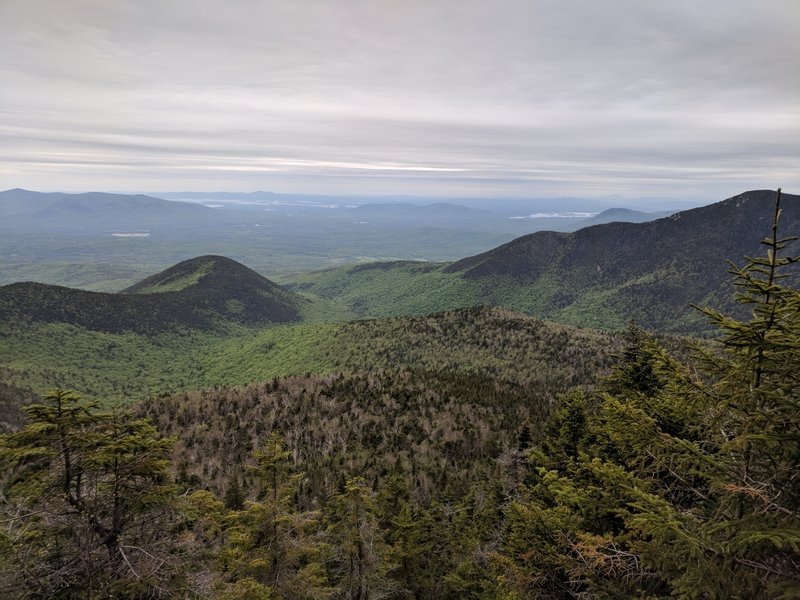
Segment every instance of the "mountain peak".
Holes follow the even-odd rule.
[[[209,329],[225,322],[256,324],[300,320],[299,309],[302,299],[240,263],[222,256],[202,256],[187,260],[147,278],[118,294],[93,292],[44,284],[22,283],[0,287],[0,319],[17,319],[53,323],[67,323],[96,331],[117,332],[161,333],[178,327]]]
[[[187,302],[201,306],[215,313],[246,322],[275,321],[281,322],[297,320],[299,298],[250,268],[232,259],[217,255],[204,255],[183,261],[161,272],[146,278],[121,292],[127,295],[143,295],[176,296]]]
[[[204,255],[182,261],[125,289],[119,293],[128,294],[143,294],[177,292],[183,292],[199,286],[205,289],[226,284],[226,280],[248,281],[252,286],[279,287],[256,272],[242,264],[227,257],[216,255]]]

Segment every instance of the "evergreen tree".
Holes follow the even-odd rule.
[[[225,507],[229,510],[241,510],[244,506],[244,502],[245,498],[244,493],[239,483],[239,479],[234,475],[231,479],[225,493],[224,502]]]
[[[228,532],[229,542],[220,555],[224,568],[229,574],[233,586],[227,586],[227,594],[234,595],[245,586],[248,594],[254,597],[259,593],[266,597],[308,599],[325,597],[328,591],[319,560],[320,544],[313,537],[318,521],[317,513],[299,511],[293,502],[298,492],[301,474],[292,473],[291,455],[284,447],[282,437],[274,431],[267,439],[262,450],[253,453],[257,464],[251,469],[256,478],[259,489],[257,500],[245,504],[244,509],[233,514]]]
[[[641,328],[631,321],[625,333],[625,347],[610,376],[603,380],[603,389],[612,395],[631,392],[639,393],[649,396],[655,395],[664,385],[663,380],[658,376],[653,342]]]
[[[175,492],[168,478],[168,458],[172,440],[159,439],[153,427],[122,412],[101,413],[94,403],[86,402],[71,392],[57,389],[46,396],[43,403],[25,407],[30,423],[20,431],[0,437],[0,457],[3,475],[2,490],[5,503],[2,586],[6,597],[41,597],[66,598],[111,595],[118,597],[135,597],[157,591],[166,596],[177,575],[163,531],[174,525],[171,506]]]
[[[708,431],[714,433],[712,444],[717,449],[702,465],[710,483],[710,492],[689,542],[706,545],[708,550],[694,560],[698,572],[678,579],[680,591],[703,590],[708,594],[752,596],[761,595],[797,597],[800,591],[800,437],[800,290],[781,284],[793,276],[796,283],[798,256],[781,256],[788,244],[797,237],[779,237],[781,195],[778,191],[771,235],[762,241],[767,256],[749,258],[743,267],[732,269],[739,292],[738,301],[752,308],[751,320],[742,322],[710,309],[702,310],[723,330],[722,353],[706,353],[701,357],[707,380],[691,382],[693,387],[684,389],[684,396],[708,407]],[[700,568],[713,572],[711,577],[699,573]]]
[[[800,593],[800,483],[797,476],[800,465],[800,291],[781,285],[798,258],[779,255],[791,238],[778,238],[780,191],[771,236],[765,240],[767,257],[749,258],[743,268],[733,268],[740,301],[752,307],[752,318],[745,323],[704,308],[723,333],[718,349],[699,348],[693,364],[683,365],[652,344],[634,338],[595,401],[579,403],[569,397],[556,414],[547,439],[531,453],[534,469],[524,498],[508,509],[504,551],[498,560],[506,590],[523,596],[566,597],[570,596],[722,598],[795,597]]]
[[[336,589],[333,598],[345,600],[376,600],[389,597],[399,591],[397,584],[387,575],[393,568],[389,547],[385,544],[376,514],[374,495],[369,486],[362,478],[347,481],[343,492],[335,495],[326,505],[326,515],[328,550],[326,562]]]

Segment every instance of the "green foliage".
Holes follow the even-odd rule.
[[[213,271],[216,265],[215,261],[208,258],[195,259],[188,265],[184,262],[166,271],[144,279],[133,287],[137,293],[142,294],[176,292],[184,290],[198,284]]]
[[[106,405],[118,405],[136,399],[170,391],[213,384],[204,380],[204,356],[210,356],[218,339],[214,334],[198,332],[179,332],[154,336],[143,336],[132,333],[114,334],[91,331],[67,324],[32,324],[10,322],[0,324],[2,376],[8,384],[22,389],[29,388],[32,393],[21,396],[20,400],[43,395],[50,389],[69,386],[86,398],[102,402]],[[12,396],[4,396],[3,400],[12,401]]]
[[[657,347],[635,323],[631,321],[625,335],[625,348],[619,360],[612,370],[611,374],[604,380],[604,390],[613,395],[629,391],[643,394],[647,396],[653,396],[663,387],[665,382],[659,377],[656,371],[655,354]]]
[[[108,594],[118,597],[134,597],[173,585],[176,575],[172,558],[164,552],[161,526],[169,526],[172,491],[167,472],[171,440],[159,439],[151,425],[122,413],[100,413],[95,404],[85,402],[73,394],[57,389],[46,396],[45,403],[26,406],[30,422],[23,430],[0,437],[5,518],[2,568],[5,594],[16,597],[38,596],[68,598]]]
[[[385,544],[379,527],[373,492],[363,479],[357,478],[346,482],[344,490],[330,499],[326,504],[325,519],[329,543],[327,547],[325,562],[335,586],[334,598],[346,600],[365,600],[391,596],[397,585],[387,576],[392,567],[389,548]]]
[[[100,292],[114,292],[134,284],[164,266],[159,263],[152,265],[131,262],[125,265],[108,261],[110,256],[98,257],[96,261],[89,262],[76,256],[71,262],[60,257],[44,262],[31,262],[29,257],[15,256],[8,254],[0,258],[0,283],[5,284],[22,281],[34,281],[61,286],[66,286]],[[41,243],[41,236],[30,236],[38,241],[31,240],[30,244]],[[19,234],[16,240],[21,241]]]
[[[444,265],[418,262],[400,261],[389,263],[372,263],[295,276],[285,284],[288,289],[313,295],[343,305],[354,318],[379,318],[426,314],[446,310],[469,307],[485,303],[480,300],[479,288],[455,275],[444,272]]]
[[[245,495],[240,485],[238,477],[234,476],[230,480],[230,482],[225,492],[224,501],[225,508],[231,510],[241,510],[244,506]]]
[[[121,412],[101,413],[96,405],[59,390],[27,408],[29,425],[0,439],[3,514],[0,536],[0,591],[10,597],[120,597],[477,599],[570,598],[718,598],[795,597],[800,593],[800,434],[800,292],[793,287],[797,258],[783,256],[789,240],[778,237],[778,210],[766,254],[733,269],[747,319],[703,309],[722,332],[717,343],[699,346],[690,360],[675,358],[670,338],[657,341],[633,325],[624,336],[577,330],[498,309],[472,308],[429,315],[347,323],[316,323],[260,329],[231,325],[222,330],[145,336],[101,333],[62,324],[3,324],[4,393],[25,400],[29,383],[71,377],[100,393],[127,379],[136,381],[113,399],[145,391],[211,386],[148,400],[134,409],[177,440],[172,449],[146,422]],[[435,292],[414,288],[400,300],[410,311],[460,296],[462,282],[548,310],[590,312],[613,299],[601,289],[575,296],[598,272],[579,268],[561,288],[545,272],[536,298],[514,286],[510,272],[462,278],[437,266],[413,264],[375,265],[349,272],[368,288],[373,273],[383,273],[384,295],[402,280],[397,270],[443,283]],[[465,272],[486,267],[490,256],[459,266]],[[645,290],[656,280],[640,274],[632,290]],[[169,472],[176,472],[183,493],[170,483]],[[242,388],[219,387],[261,380]]]
[[[318,514],[312,511],[301,511],[296,509],[293,501],[299,490],[302,474],[291,474],[290,452],[284,450],[280,436],[274,432],[267,438],[263,449],[254,453],[255,465],[250,468],[259,490],[256,501],[248,503],[242,510],[231,515],[227,533],[230,540],[221,554],[225,576],[232,580],[231,594],[247,580],[254,590],[261,586],[279,598],[312,599],[326,597],[325,581],[319,563],[314,560],[320,552],[320,544],[311,537],[318,520]]]
[[[34,283],[19,283],[0,287],[0,320],[42,323],[71,324],[90,331],[116,334],[130,332],[145,335],[156,335],[177,330],[224,331],[235,324],[254,325],[299,321],[298,309],[303,300],[246,267],[225,257],[201,256],[178,264],[165,271],[149,277],[119,294],[101,293]]]
[[[505,546],[498,562],[506,589],[522,595],[711,598],[795,597],[800,591],[800,490],[796,476],[800,460],[800,434],[797,427],[800,404],[800,291],[779,284],[798,258],[778,256],[792,238],[780,239],[777,234],[780,212],[776,209],[772,236],[766,239],[767,257],[750,258],[743,268],[733,268],[740,302],[752,308],[752,317],[744,322],[707,308],[703,310],[723,332],[718,350],[699,349],[691,367],[681,365],[634,330],[619,363],[596,398],[568,397],[554,417],[546,440],[530,454],[534,469],[523,498],[507,510]]]
[[[753,254],[761,227],[769,225],[765,209],[771,201],[772,193],[765,190],[743,194],[711,206],[681,213],[649,223],[611,223],[570,233],[542,232],[527,235],[486,252],[448,264],[398,262],[371,264],[297,276],[284,281],[292,288],[343,304],[360,317],[380,317],[427,313],[480,304],[500,306],[551,320],[586,327],[623,329],[631,316],[650,329],[689,333],[708,332],[709,324],[687,309],[690,303],[713,301],[724,308],[734,307],[729,297],[730,287],[718,265],[727,257]],[[790,196],[786,212],[790,227],[800,227],[800,211],[796,196]]]
[[[69,386],[85,397],[115,404],[185,390],[226,385],[240,385],[282,376],[411,366],[420,368],[482,374],[507,380],[535,383],[544,395],[563,391],[571,386],[591,383],[595,373],[610,366],[609,353],[619,346],[619,336],[561,326],[499,309],[477,308],[426,316],[346,323],[289,325],[264,328],[230,327],[223,331],[187,330],[150,336],[96,332],[64,324],[0,323],[0,373],[7,384],[21,390],[5,397],[20,401],[53,388]]]
[[[800,405],[800,291],[782,286],[786,269],[800,260],[800,256],[780,256],[786,245],[797,237],[779,238],[777,229],[781,215],[779,189],[772,235],[762,242],[767,248],[766,257],[750,258],[743,268],[734,268],[735,283],[740,290],[738,301],[752,309],[752,319],[743,323],[712,310],[704,310],[724,332],[722,355],[704,363],[715,384],[706,391],[715,395],[714,409],[726,409],[715,415],[712,424],[725,434],[716,438],[719,450],[708,470],[716,504],[696,534],[701,539],[713,539],[717,554],[707,562],[721,566],[735,565],[736,575],[729,578],[725,569],[707,585],[715,585],[718,589],[765,590],[772,595],[800,595],[800,578],[797,567],[800,563],[800,486],[796,478],[800,461],[800,434],[796,425]]]

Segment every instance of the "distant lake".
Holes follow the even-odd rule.
[[[511,216],[510,219],[529,219],[552,218],[588,218],[594,216],[599,213],[587,212],[539,212],[524,216]]]

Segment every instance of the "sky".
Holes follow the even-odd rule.
[[[800,0],[605,0],[0,0],[0,189],[19,187],[44,191],[272,191],[282,193],[510,198],[618,196],[723,199],[749,189],[782,188],[789,193],[800,190]]]

